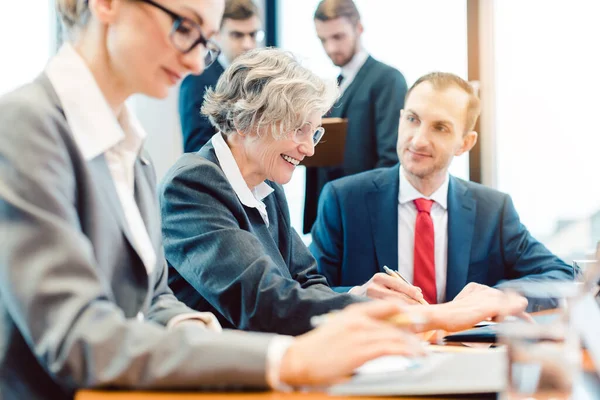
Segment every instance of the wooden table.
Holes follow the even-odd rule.
[[[77,394],[76,400],[171,400],[255,400],[334,400],[342,397],[333,397],[323,393],[280,393],[270,392],[248,393],[224,393],[220,394],[214,393],[183,393],[167,392],[163,393],[153,392],[116,392],[94,391],[82,391]],[[405,397],[404,400],[426,400],[430,399],[439,400],[443,400],[443,398],[426,397],[411,398]],[[381,397],[352,397],[358,400],[381,400]]]
[[[84,390],[77,393],[75,400],[165,400],[169,399],[180,400],[273,400],[331,400],[336,398],[323,393],[288,393],[266,392],[225,393],[203,392],[162,392],[118,391],[92,391]],[[594,365],[587,351],[583,351],[583,369],[588,372],[594,372]],[[437,400],[448,399],[448,397],[401,397],[405,400]],[[353,397],[353,399],[370,400],[381,400],[381,397]],[[474,399],[474,397],[465,396],[464,398]],[[453,399],[460,399],[456,395]]]

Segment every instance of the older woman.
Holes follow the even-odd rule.
[[[214,90],[207,93],[202,111],[219,131],[197,154],[185,154],[167,174],[160,195],[167,260],[172,267],[170,285],[180,299],[194,308],[212,310],[224,326],[251,330],[298,334],[310,330],[310,318],[363,300],[363,298],[333,292],[328,286],[325,278],[317,273],[315,260],[290,224],[289,212],[282,184],[289,182],[296,167],[304,158],[312,155],[325,130],[321,126],[321,116],[331,107],[337,96],[336,83],[326,83],[300,64],[288,53],[275,49],[262,49],[249,52],[239,58],[225,71]]]
[[[333,104],[337,91],[335,85],[326,83],[302,66],[288,53],[274,49],[260,49],[241,55],[222,75],[214,91],[208,91],[202,110],[219,131],[197,154],[185,154],[167,174],[160,195],[166,256],[170,266],[170,285],[179,299],[197,310],[212,310],[223,326],[296,335],[310,330],[310,318],[367,298],[333,292],[322,275],[318,274],[315,260],[290,224],[289,213],[282,185],[289,182],[296,167],[304,158],[312,155],[324,132],[320,125],[322,116]],[[457,301],[441,305],[418,307],[427,315],[432,327],[463,328],[501,311],[502,295],[495,289],[471,288]],[[381,281],[390,286],[382,297],[409,299],[401,293],[412,291],[412,297],[422,296],[415,287],[402,287],[402,281],[384,275]]]

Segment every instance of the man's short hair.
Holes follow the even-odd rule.
[[[432,72],[421,77],[413,84],[407,92],[405,99],[406,102],[414,88],[420,84],[427,82],[436,90],[443,90],[452,87],[457,87],[467,93],[469,97],[467,112],[467,117],[465,123],[465,134],[471,131],[475,128],[476,123],[481,111],[480,100],[471,84],[455,74],[443,72]]]
[[[353,0],[322,0],[318,5],[314,15],[314,19],[322,21],[327,21],[342,17],[346,18],[354,25],[360,21],[360,14]]]
[[[258,9],[255,3],[251,0],[227,0],[225,4],[224,14],[222,19],[221,26],[223,26],[223,22],[227,19],[238,20],[245,20],[250,18],[258,14]]]

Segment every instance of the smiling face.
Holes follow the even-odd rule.
[[[402,165],[407,174],[417,179],[434,179],[445,175],[454,156],[458,156],[471,149],[475,144],[477,137],[476,132],[466,132],[467,114],[469,95],[458,87],[454,86],[439,90],[434,88],[429,82],[424,82],[415,87],[410,94],[401,113],[398,142],[398,155]]]
[[[203,51],[204,47],[201,43],[188,53],[184,54],[175,47],[170,38],[174,19],[166,12],[152,5],[142,1],[121,1],[118,6],[111,6],[104,0],[97,0],[89,3],[101,11],[100,20],[106,25],[106,41],[108,64],[118,77],[120,82],[131,93],[141,93],[149,96],[162,98],[167,96],[170,88],[177,84],[187,73],[200,74],[204,69]],[[218,30],[224,7],[224,0],[155,0],[154,2],[177,14],[190,20],[199,25],[205,38],[213,36]]]
[[[250,189],[267,179],[280,184],[285,184],[289,182],[296,167],[305,158],[314,155],[315,148],[312,142],[312,136],[308,135],[301,143],[296,143],[292,138],[293,132],[277,139],[269,132],[263,132],[260,136],[253,134],[244,136],[240,142],[243,149],[243,157],[235,157],[235,150],[234,156]],[[311,113],[307,121],[314,127],[319,127],[321,123],[321,116],[319,112]]]

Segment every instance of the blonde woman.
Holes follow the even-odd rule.
[[[10,399],[69,399],[81,387],[148,389],[249,386],[259,388],[328,383],[351,373],[360,364],[379,355],[413,352],[410,337],[383,321],[400,310],[395,305],[379,303],[357,306],[341,313],[334,322],[298,338],[222,330],[212,314],[193,311],[177,301],[167,286],[167,271],[162,249],[153,167],[141,153],[145,132],[124,103],[129,96],[138,93],[161,98],[187,73],[199,73],[218,56],[218,49],[209,39],[218,30],[223,7],[223,0],[56,0],[59,12],[72,36],[37,79],[0,99],[0,307],[0,397]]]

